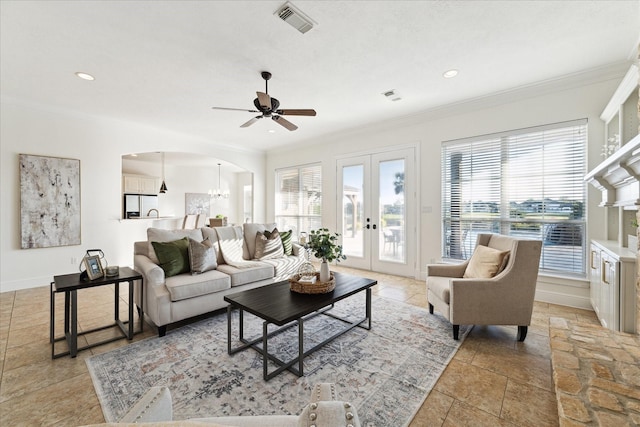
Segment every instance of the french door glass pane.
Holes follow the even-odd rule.
[[[343,253],[348,256],[355,256],[360,257],[364,256],[364,248],[362,224],[364,223],[363,200],[364,190],[363,186],[364,182],[364,165],[355,165],[343,167],[343,194],[342,201],[343,223],[342,238],[343,236]]]
[[[405,163],[403,159],[384,161],[379,162],[379,199],[378,206],[379,216],[378,223],[382,229],[379,235],[379,259],[392,262],[405,262],[406,257],[405,230],[406,224],[404,187],[405,169]]]

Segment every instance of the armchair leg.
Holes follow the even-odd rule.
[[[434,313],[434,307],[431,303],[427,304],[429,305],[429,313],[432,314]]]
[[[453,339],[455,340],[459,340],[459,327],[461,326],[453,324]]]
[[[527,326],[518,326],[517,340],[521,342],[523,342],[525,339],[527,334],[528,328]]]
[[[158,327],[158,336],[160,337],[164,337],[166,334],[167,330],[167,326],[165,325]]]

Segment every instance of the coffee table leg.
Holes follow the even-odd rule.
[[[263,335],[262,339],[263,343],[262,349],[263,357],[263,377],[266,382],[269,378],[267,370],[268,366],[268,352],[267,345],[268,337],[267,339],[268,331],[268,322],[264,321],[263,324]]]
[[[371,306],[371,297],[372,293],[371,288],[367,288],[366,291],[366,316],[368,323],[367,329],[370,330],[371,328],[371,311],[372,313]]]
[[[304,375],[303,371],[304,347],[304,341],[303,336],[304,338],[303,330],[304,328],[303,323],[304,323],[301,317],[298,321],[298,327],[299,331],[298,342],[299,349],[298,364],[299,365],[298,370],[299,370],[298,375],[300,377]]]
[[[228,335],[227,339],[228,343],[228,354],[232,354],[231,347],[231,341],[232,337],[231,336],[232,332],[231,317],[231,306],[230,303],[227,307],[227,329]]]

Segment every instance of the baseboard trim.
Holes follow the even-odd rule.
[[[589,297],[573,295],[545,290],[536,289],[535,296],[535,300],[537,301],[572,307],[589,310],[593,310]]]
[[[53,276],[42,276],[42,277],[20,280],[4,281],[0,283],[0,293],[16,291],[23,290],[45,286],[48,286],[53,280]]]

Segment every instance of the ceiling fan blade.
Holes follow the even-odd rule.
[[[257,116],[253,118],[246,122],[239,127],[244,128],[248,127],[263,117],[261,116]]]
[[[265,109],[271,109],[272,105],[270,96],[268,94],[260,92],[255,92],[257,93],[257,97],[259,101],[260,106]]]
[[[210,107],[213,109],[220,110],[239,111],[255,113],[259,113],[261,111],[254,110],[242,109],[234,108],[216,107]]]
[[[281,125],[287,129],[291,131],[295,131],[298,127],[292,123],[281,117],[273,114],[272,118],[275,122]]]
[[[287,115],[308,116],[316,116],[316,111],[312,109],[280,109],[282,110],[277,110],[277,114]]]

